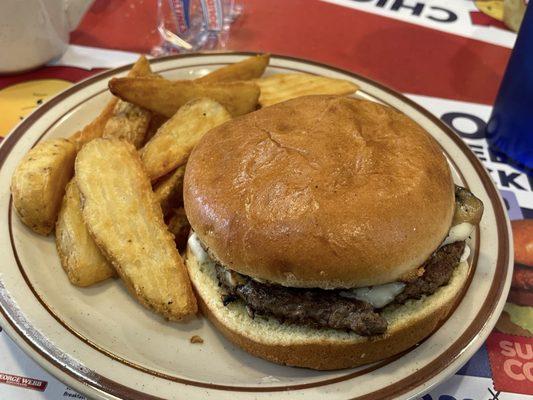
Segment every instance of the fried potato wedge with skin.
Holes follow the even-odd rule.
[[[65,186],[73,175],[76,152],[87,142],[102,135],[106,124],[113,114],[118,99],[114,97],[108,103],[99,115],[81,130],[68,139],[59,139],[47,141],[37,144],[21,161],[13,174],[11,188],[15,208],[23,223],[39,234],[48,235],[54,228],[65,190]],[[149,62],[142,55],[129,72],[129,76],[150,72]]]
[[[163,178],[154,186],[154,194],[158,203],[160,204],[164,215],[168,214],[172,207],[181,206],[183,203],[183,181],[185,170],[185,164]]]
[[[62,266],[67,275],[70,282],[75,286],[86,287],[116,276],[115,270],[100,251],[87,229],[82,215],[79,191],[74,177],[67,185],[65,194],[56,224],[56,246]],[[170,232],[174,234],[176,244],[183,245],[186,241],[188,233],[188,222],[185,217],[183,208],[176,210],[171,209],[171,206],[177,207],[182,205],[182,186],[185,166],[181,166],[158,184],[154,190],[157,201],[166,213],[173,212],[168,224]]]
[[[131,144],[117,139],[95,139],[84,146],[78,154],[75,164],[76,181],[81,194],[82,212],[83,218],[91,235],[102,252],[113,265],[129,290],[141,304],[170,320],[178,320],[197,312],[197,306],[188,275],[183,262],[177,250],[172,236],[164,222],[161,209],[154,196],[149,179],[136,150]]]
[[[359,87],[352,82],[345,80],[325,77],[301,73],[293,74],[277,74],[255,80],[261,90],[259,102],[262,107],[268,106],[294,98],[309,95],[347,95],[355,93]]]
[[[270,54],[262,54],[253,56],[236,63],[225,66],[213,71],[202,77],[194,80],[198,82],[208,83],[221,82],[242,81],[256,79],[261,77],[269,63],[270,58]]]
[[[152,114],[145,138],[145,143],[152,138],[159,129],[164,123],[168,121],[169,118],[165,116],[156,113],[152,113]]]
[[[22,222],[38,234],[47,235],[53,230],[64,193],[64,188],[72,176],[74,162],[76,155],[76,145],[68,139],[54,139],[39,143],[27,153],[16,168],[11,181],[11,191],[13,198],[13,205]]]
[[[190,225],[183,207],[171,210],[171,215],[167,223],[168,229],[174,236],[175,243],[178,250],[183,251],[185,250],[190,230]]]
[[[70,138],[76,145],[78,151],[83,145],[94,139],[102,136],[106,125],[109,120],[113,115],[116,104],[117,105],[119,98],[113,97],[107,104],[100,114],[90,123],[81,130],[71,136]]]
[[[207,98],[201,98],[192,101],[181,107],[158,131],[145,145],[141,151],[141,157],[147,173],[152,181],[170,172],[174,169],[186,163],[189,155],[193,148],[207,131],[231,119],[230,115],[222,105],[215,101]]]
[[[133,65],[128,74],[129,77],[137,77],[151,75],[152,71],[148,59],[143,55],[141,55]]]
[[[260,93],[259,88],[254,82],[229,82],[213,84],[201,83],[193,81],[172,81],[165,79],[139,78],[115,78],[109,81],[109,88],[112,93],[121,99],[171,118],[181,106],[190,101],[199,98],[210,98],[222,104],[232,116],[239,116],[255,110]]]
[[[125,140],[133,144],[136,148],[140,148],[144,144],[152,113],[140,107],[122,100],[120,100],[114,105],[113,113],[105,125],[102,137],[107,138],[117,138]],[[128,75],[134,77],[151,76],[152,72],[148,60],[143,56],[141,56]]]
[[[82,217],[79,191],[74,177],[67,186],[56,224],[56,245],[62,266],[72,284],[77,286],[84,287],[92,285],[107,279],[116,275],[115,270],[103,255],[90,235],[86,227]],[[152,113],[130,103],[119,100],[110,104],[114,104],[112,116],[108,119],[103,130],[103,137],[114,137],[128,141],[138,148],[144,144],[145,137]],[[150,64],[143,55],[130,71],[129,76],[147,76],[151,74]]]
[[[78,150],[86,143],[94,139],[103,135],[107,122],[113,117],[118,101],[117,97],[113,97],[99,115],[92,122],[87,125],[80,131],[71,136],[70,139],[76,143]],[[146,76],[151,74],[151,71],[149,62],[145,56],[140,56],[129,72],[127,76],[133,78],[141,76]]]
[[[105,280],[116,275],[114,268],[107,260],[101,252],[87,230],[82,215],[80,198],[80,194],[74,178],[67,185],[65,194],[56,224],[56,246],[62,266],[67,275],[70,282],[74,285],[84,287],[92,285]]]
[[[144,144],[151,117],[151,112],[133,104],[119,100],[114,109],[113,115],[107,122],[104,129],[103,136],[105,138],[116,138],[125,140],[133,144],[138,149]]]

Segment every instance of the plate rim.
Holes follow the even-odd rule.
[[[492,202],[497,222],[497,234],[500,248],[503,240],[504,247],[498,249],[497,268],[502,263],[503,267],[501,276],[509,275],[510,263],[510,248],[511,242],[508,216],[504,211],[500,195],[481,163],[462,140],[443,122],[424,108],[402,94],[378,82],[350,71],[311,60],[282,55],[272,54],[272,57],[284,60],[313,65],[351,76],[379,89],[394,97],[399,101],[411,107],[440,128],[468,158]],[[56,95],[36,110],[12,130],[0,146],[0,169],[16,143],[41,116],[69,96],[102,79],[128,70],[132,64],[108,70],[89,77]],[[498,286],[495,278],[489,292],[495,289],[499,295],[488,307],[488,312],[485,322],[474,326],[473,322],[455,343],[462,342],[459,351],[447,351],[435,360],[443,359],[449,352],[454,353],[452,357],[439,364],[434,373],[427,377],[427,383],[441,374],[458,359],[464,349],[469,348],[479,336],[475,332],[487,331],[485,337],[491,332],[486,326],[496,324],[491,321],[497,309],[503,307],[502,298],[506,291],[506,279],[501,280]],[[89,385],[93,390],[104,390],[107,395],[115,396],[100,385],[92,385],[86,380],[80,379],[77,374],[69,374],[68,368],[56,364],[56,360],[43,352],[9,317],[4,309],[0,306],[0,318],[8,322],[14,332],[6,328],[9,335],[20,346],[19,340],[26,342],[24,347],[27,351],[27,346],[34,351],[27,352],[33,359],[36,351],[43,360],[37,362],[47,369],[43,362],[85,386]],[[378,397],[382,398],[380,394],[392,396],[405,394],[421,385],[423,381],[411,379],[420,373],[422,369],[395,383],[399,390],[386,392],[387,387],[356,398],[361,399]],[[188,58],[200,58],[204,56],[246,56],[257,54],[256,52],[204,52],[169,56],[151,59],[150,64]],[[142,398],[161,399],[137,391],[99,375],[99,379],[106,380],[116,389],[123,388],[118,395],[129,396],[141,395]],[[481,310],[487,308],[485,301],[474,321],[478,321]],[[34,142],[36,143],[48,132],[46,131]],[[467,341],[461,340],[466,336],[470,337]],[[284,390],[299,390],[288,387]],[[227,390],[239,391],[236,387]],[[56,372],[52,374],[61,379]],[[245,390],[250,393],[254,390]],[[403,386],[402,381],[408,386]],[[276,391],[266,389],[270,392]]]

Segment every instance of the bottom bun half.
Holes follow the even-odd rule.
[[[225,337],[251,354],[279,364],[322,370],[330,370],[354,367],[385,359],[407,350],[431,334],[448,315],[461,294],[468,277],[468,264],[464,261],[457,266],[448,285],[442,287],[432,295],[418,300],[410,300],[403,305],[387,307],[382,313],[388,322],[388,328],[385,334],[369,338],[350,332],[328,329],[317,329],[305,326],[279,322],[272,318],[257,316],[253,319],[248,315],[243,302],[237,301],[224,306],[221,300],[223,294],[218,284],[213,262],[199,263],[193,252],[187,247],[186,263],[190,277],[197,295],[199,306],[203,314],[222,332]]]

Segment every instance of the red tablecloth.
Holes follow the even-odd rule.
[[[227,49],[269,52],[300,57],[323,62],[353,71],[379,81],[399,91],[404,92],[488,104],[492,104],[510,53],[509,49],[477,40],[471,39],[408,23],[402,21],[315,0],[245,0],[245,15],[237,20],[226,47]],[[156,7],[145,1],[116,0],[112,1],[97,0],[78,28],[71,36],[72,43],[83,45],[141,52],[149,52],[159,41],[156,25]]]

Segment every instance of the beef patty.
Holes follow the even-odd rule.
[[[366,336],[381,334],[387,330],[387,322],[380,314],[381,310],[366,302],[341,295],[342,290],[332,290],[291,288],[268,283],[262,283],[227,269],[217,263],[216,270],[218,279],[226,294],[223,299],[224,304],[237,300],[244,301],[251,317],[257,314],[274,317],[279,320],[322,328],[330,328],[347,330]],[[395,297],[392,304],[402,304],[411,299],[419,299],[423,296],[433,294],[439,287],[448,284],[454,269],[458,264],[465,247],[465,242],[457,242],[440,247],[418,270],[424,273],[407,282],[402,292]],[[477,224],[481,218],[484,204],[467,189],[455,186],[455,212],[453,220],[454,224],[465,222]]]
[[[219,282],[226,293],[223,299],[225,305],[232,301],[240,299],[245,302],[248,312],[252,318],[256,314],[274,317],[281,322],[287,321],[293,323],[307,325],[320,328],[331,328],[352,331],[360,335],[367,336],[382,334],[387,330],[387,322],[380,314],[380,309],[374,309],[372,305],[361,300],[344,297],[339,293],[343,290],[335,290],[292,288],[274,284],[258,282],[249,277],[227,269],[216,263],[216,271]],[[423,274],[415,279],[407,283],[402,293],[396,296],[393,303],[401,304],[410,299],[418,299],[425,295],[432,295],[439,287],[448,283],[465,247],[465,242],[455,242],[439,248],[423,265]]]

